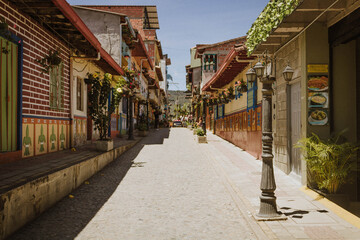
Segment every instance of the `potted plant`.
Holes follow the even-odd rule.
[[[140,122],[137,127],[138,131],[138,136],[143,137],[147,136],[148,134],[147,128],[147,124],[143,122]]]
[[[332,194],[338,194],[344,184],[350,182],[352,177],[350,173],[354,168],[354,157],[359,148],[348,142],[340,143],[341,135],[337,135],[336,137],[329,139],[325,141],[320,139],[314,132],[311,137],[301,139],[296,146],[302,149],[307,165],[309,176],[310,187],[319,189],[326,197],[333,198]]]
[[[199,128],[197,130],[196,128],[197,142],[200,143],[207,143],[207,140],[204,132],[203,129]]]
[[[98,72],[93,74],[88,72],[86,80],[84,79],[85,83],[91,87],[88,93],[89,105],[88,107],[89,111],[89,115],[93,121],[94,125],[94,129],[99,131],[99,139],[96,143],[97,149],[101,151],[108,151],[113,148],[113,144],[112,139],[108,139],[108,133],[111,117],[111,115],[119,104],[123,90],[119,87],[114,89],[111,87],[112,81],[112,75],[106,72],[102,78]]]

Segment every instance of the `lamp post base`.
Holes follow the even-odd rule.
[[[282,213],[277,211],[276,198],[274,194],[275,193],[269,193],[266,195],[263,194],[260,198],[260,207],[259,212],[253,217],[258,221],[268,221],[285,220],[288,218],[283,214]]]
[[[272,217],[268,217],[260,216],[257,214],[253,214],[254,219],[257,221],[282,221],[287,220],[287,216],[286,216],[283,214],[279,214],[276,216]]]

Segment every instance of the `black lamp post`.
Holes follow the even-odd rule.
[[[129,99],[129,127],[128,140],[134,140],[133,127],[133,105],[132,107],[133,102],[133,100],[132,102],[133,97],[131,94],[128,99]]]
[[[203,99],[202,103],[203,105],[203,113],[202,117],[203,119],[202,124],[202,128],[203,130],[205,136],[206,134],[206,99]]]
[[[272,128],[272,94],[273,92],[272,85],[276,80],[274,75],[264,74],[265,66],[259,61],[254,67],[249,69],[246,74],[247,80],[250,82],[254,82],[258,77],[263,84],[262,91],[263,100],[262,98],[262,114],[263,118],[262,123],[262,171],[260,188],[262,192],[260,198],[260,208],[256,218],[259,220],[277,220],[286,219],[286,217],[277,211],[277,208],[275,192],[276,186],[273,167],[273,154],[272,149],[273,145]],[[294,72],[288,64],[283,73],[284,77],[286,81],[290,81]],[[265,65],[267,62],[267,57],[265,57]]]

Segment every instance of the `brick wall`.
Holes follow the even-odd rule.
[[[9,30],[14,33],[23,40],[23,115],[30,115],[67,118],[70,118],[70,99],[69,54],[70,50],[59,38],[48,31],[35,21],[25,14],[21,13],[14,5],[6,1],[0,1],[0,15],[5,17],[6,22],[9,24]],[[48,53],[50,49],[55,50],[59,49],[61,57],[64,63],[64,74],[63,78],[64,84],[64,110],[60,111],[50,109],[49,95],[50,85],[49,75],[41,72],[41,67],[36,61],[36,59],[41,59]]]
[[[145,38],[143,39],[148,40],[156,40],[157,36],[156,38],[156,30],[154,29],[144,29],[143,32],[144,30]]]

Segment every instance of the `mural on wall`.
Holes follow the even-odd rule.
[[[263,108],[259,107],[255,110],[257,110],[257,131],[261,131],[262,126],[261,125],[262,123],[261,118],[262,120],[261,115],[262,109]]]
[[[57,138],[58,133],[57,130],[57,124],[49,124],[49,152],[53,152],[58,150],[57,143],[58,143]]]
[[[82,118],[77,118],[75,117],[73,121],[74,122],[73,126],[74,138],[74,146],[77,146],[85,144],[87,139],[87,120]]]
[[[34,138],[33,140],[34,134],[34,124],[23,124],[23,131],[24,135],[23,133],[22,145],[22,156],[25,157],[30,157],[34,155]]]
[[[69,148],[70,140],[69,142],[70,130],[69,121],[65,120],[51,120],[45,119],[27,118],[23,118],[23,136],[22,140],[23,144],[22,149],[22,155],[24,158],[48,153]]]
[[[38,155],[42,154],[47,153],[47,132],[47,125],[45,124],[35,124],[35,137],[36,143],[35,154]]]
[[[329,88],[328,69],[328,65],[324,64],[310,64],[307,66],[308,74],[307,88],[308,90],[308,121],[310,125],[319,125],[317,126],[327,125],[329,122],[329,108],[328,110],[329,104]]]

